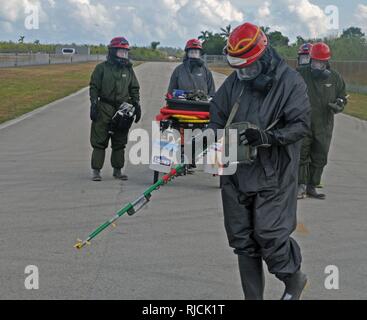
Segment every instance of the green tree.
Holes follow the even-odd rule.
[[[156,50],[160,44],[160,42],[154,41],[152,42],[151,43],[151,48],[152,50]]]
[[[303,37],[299,36],[297,36],[296,44],[297,46],[301,46],[303,44],[307,42]]]
[[[275,47],[282,46],[288,46],[289,42],[289,38],[285,36],[279,31],[276,31],[268,33],[268,36],[270,44]]]
[[[221,30],[221,31],[220,35],[227,39],[228,39],[228,38],[230,34],[232,29],[231,25],[229,25],[224,28],[219,29]]]
[[[184,56],[184,52],[181,48],[167,47],[161,47],[163,46],[159,47],[159,51],[164,52],[169,56],[172,56],[180,58]]]
[[[213,34],[213,33],[209,31],[201,31],[201,33],[198,37],[199,40],[203,41],[203,42],[207,40],[214,35]]]
[[[226,40],[221,34],[217,33],[213,34],[211,33],[207,39],[203,42],[203,49],[206,54],[213,55],[220,55],[223,53],[223,49],[226,44]]]
[[[270,27],[266,27],[262,26],[260,27],[263,32],[264,32],[267,36],[270,30]]]
[[[344,30],[341,36],[341,38],[350,38],[354,37],[358,38],[362,38],[366,35],[362,32],[361,28],[355,27],[350,27]]]

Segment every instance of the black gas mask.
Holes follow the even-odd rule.
[[[252,85],[254,89],[260,92],[267,93],[270,91],[273,85],[273,81],[274,81],[273,77],[270,76],[265,74],[261,74],[253,81]]]
[[[189,64],[190,70],[194,69],[196,67],[202,67],[204,64],[203,60],[196,58],[188,58],[188,62]]]
[[[131,63],[128,56],[128,50],[124,49],[116,48],[110,48],[108,57],[111,62],[121,67],[123,66],[127,66],[131,65]]]
[[[299,54],[298,59],[298,66],[306,66],[310,64],[311,59],[309,55],[310,54]]]
[[[311,65],[310,63],[312,76],[316,79],[325,80],[329,78],[331,74],[330,70],[330,66],[328,61],[312,60],[311,61]]]
[[[201,60],[201,55],[202,53],[200,49],[188,49],[186,55],[186,59],[188,62],[190,69],[191,70],[196,67],[200,67],[204,65],[204,63],[202,59]]]
[[[238,80],[245,81],[249,82],[254,90],[265,93],[268,93],[272,87],[274,79],[271,73],[271,65],[273,57],[272,53],[270,48],[267,48],[265,52],[261,58],[247,67],[239,69],[236,69]]]

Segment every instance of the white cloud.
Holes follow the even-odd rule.
[[[55,0],[48,0],[49,5],[53,8],[55,8],[56,4]]]
[[[218,32],[221,27],[231,24],[233,28],[246,21],[252,22],[259,25],[268,26],[273,30],[278,30],[293,40],[299,35],[306,37],[320,37],[327,34],[326,25],[327,17],[324,12],[324,7],[320,5],[321,0],[178,0],[29,0],[0,0],[0,39],[17,39],[20,34],[24,34],[28,40],[37,39],[53,42],[108,43],[111,37],[119,35],[126,36],[132,44],[147,45],[154,41],[159,41],[164,45],[183,46],[186,40],[198,36],[203,29]],[[41,9],[40,30],[30,32],[24,29],[25,14],[24,9],[27,3],[38,4]],[[360,4],[354,16],[353,11],[356,7],[349,12],[355,19],[350,25],[357,22],[367,30],[366,5]],[[333,0],[337,6],[342,0]]]
[[[172,13],[176,13],[187,3],[182,3],[181,1],[171,0],[163,0],[163,3],[167,9],[171,11]]]
[[[109,12],[105,6],[101,3],[91,4],[90,0],[67,0],[72,5],[74,10],[71,14],[75,21],[83,30],[87,30],[90,32],[96,32],[100,34],[104,34],[111,35],[115,25],[111,18]]]
[[[288,0],[288,8],[291,14],[295,14],[299,21],[306,25],[308,29],[310,37],[317,37],[321,34],[325,34],[327,31],[326,23],[327,21],[327,17],[324,11],[318,6],[314,4],[307,0]]]
[[[0,0],[0,5],[1,9],[0,14],[0,19],[3,20],[13,23],[20,20],[24,20],[26,16],[25,11],[26,8],[32,6],[38,6],[39,10],[39,13],[44,16],[46,15],[42,9],[42,6],[39,0],[14,0],[10,1],[4,0]]]
[[[360,26],[367,32],[367,5],[359,4],[357,7],[357,11],[355,15]]]
[[[0,18],[3,20],[10,22],[14,22],[18,20],[21,14],[24,16],[24,11],[23,0],[15,0],[13,1],[1,1],[0,6],[1,4]]]
[[[13,30],[13,26],[10,22],[4,21],[0,21],[0,30],[2,30],[2,29],[7,33],[11,33]]]
[[[195,0],[190,6],[192,5],[194,10],[198,10],[203,18],[207,20],[209,24],[210,23],[214,25],[220,24],[232,21],[241,22],[244,18],[244,14],[232,5],[230,1],[226,0],[225,1],[211,0]]]
[[[260,6],[258,10],[258,15],[260,19],[266,18],[270,16],[271,15],[271,11],[270,9],[271,3],[269,1],[265,1],[265,3]]]
[[[327,26],[328,18],[324,11],[324,8],[315,4],[308,0],[279,0],[273,1],[258,2],[256,13],[252,15],[252,21],[260,25],[269,27],[273,31],[280,31],[291,39],[292,42],[299,35],[306,38],[312,38],[326,36],[328,33]]]
[[[244,13],[240,10],[228,0],[223,1],[217,0],[151,0],[139,1],[127,0],[112,17],[112,21],[119,21],[122,15],[124,23],[121,32],[131,38],[129,42],[134,43],[137,35],[146,45],[153,41],[159,41],[164,45],[171,44],[183,46],[185,42],[188,38],[197,37],[201,30],[207,30],[219,31],[219,28],[231,23],[239,23],[243,21]]]

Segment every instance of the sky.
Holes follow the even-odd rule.
[[[220,28],[230,24],[235,27],[245,22],[251,22],[259,25],[268,26],[273,30],[279,30],[293,41],[299,35],[305,38],[312,38],[341,33],[343,29],[353,26],[361,27],[367,35],[367,0],[265,0],[261,1],[255,0],[122,0],[0,0],[0,41],[17,41],[21,35],[25,36],[25,41],[32,42],[39,39],[43,43],[107,44],[113,36],[126,36],[130,43],[141,46],[149,45],[153,41],[158,41],[164,46],[183,47],[187,39],[197,37],[203,29],[218,32]]]

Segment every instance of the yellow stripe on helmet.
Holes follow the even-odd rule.
[[[232,54],[237,54],[242,52],[249,48],[257,39],[261,30],[259,26],[253,39],[247,38],[243,39],[237,43],[237,45],[233,49],[228,38],[228,42],[227,51]],[[239,47],[242,43],[246,42],[249,41],[249,43],[244,47],[239,49]]]

